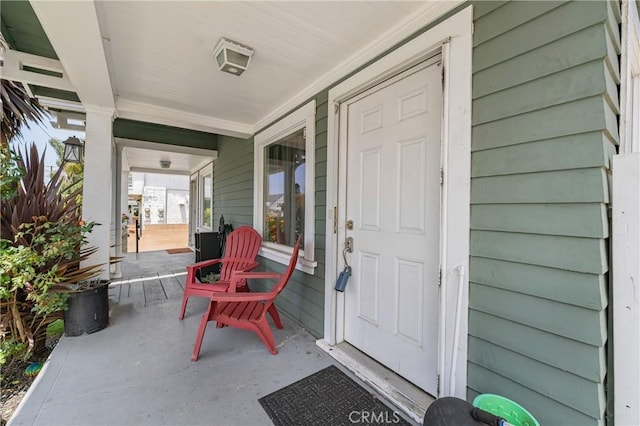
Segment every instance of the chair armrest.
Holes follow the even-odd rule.
[[[246,272],[238,270],[233,272],[232,273],[229,287],[227,291],[229,293],[235,293],[237,288],[237,284],[241,281],[249,279],[278,279],[282,277],[282,273],[260,272]]]
[[[232,272],[232,276],[231,280],[237,279],[267,279],[272,278],[274,279],[281,278],[283,274],[282,273],[268,272],[247,272],[239,270]]]
[[[216,293],[212,294],[211,299],[212,301],[221,302],[239,302],[262,301],[266,301],[270,300],[274,297],[271,293],[257,292],[242,292],[240,293]]]
[[[187,270],[194,270],[194,271],[202,268],[205,267],[220,263],[222,262],[222,259],[208,259],[210,260],[206,260],[199,262],[193,264],[187,265]]]

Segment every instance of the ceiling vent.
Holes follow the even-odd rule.
[[[249,47],[228,39],[222,38],[215,47],[214,54],[219,70],[225,72],[238,76],[242,74],[248,67],[250,60],[254,53],[253,49]]]

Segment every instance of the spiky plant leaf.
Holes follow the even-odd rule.
[[[30,123],[43,123],[48,116],[48,112],[39,103],[37,99],[29,97],[22,84],[13,81],[1,79],[1,97],[3,109],[2,124],[2,136],[1,141],[3,146],[7,146],[9,141],[16,137],[21,136],[21,130],[23,125],[29,128]]]

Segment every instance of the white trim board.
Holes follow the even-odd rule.
[[[209,161],[217,159],[218,151],[214,150],[170,144],[168,143],[152,142],[134,139],[115,137],[115,142],[118,147],[128,147],[160,151],[203,156],[210,157]]]
[[[18,81],[24,84],[25,89],[31,84],[39,86],[49,87],[55,89],[69,91],[76,91],[65,72],[60,61],[10,49],[5,52],[4,61],[2,68],[2,79]],[[56,72],[62,76],[53,76],[31,71],[24,70],[24,67],[31,67],[36,69]]]
[[[445,321],[441,324],[439,372],[441,384],[439,396],[452,396],[466,398],[467,372],[468,294],[468,280],[463,272],[468,271],[469,253],[470,201],[471,109],[472,7],[468,7],[400,47],[330,90],[327,144],[327,198],[324,341],[333,346],[343,340],[342,331],[343,295],[336,292],[333,287],[339,271],[337,257],[340,244],[334,231],[334,206],[340,206],[338,176],[344,174],[345,170],[339,170],[339,152],[344,148],[339,145],[340,127],[333,106],[362,90],[388,78],[399,71],[438,50],[442,51],[445,73],[443,116],[442,166],[444,175],[442,191],[441,268],[443,272],[441,291],[441,317]],[[340,229],[345,227],[339,216],[337,222]]]
[[[638,172],[640,165],[640,120],[639,116],[640,100],[640,20],[636,2],[632,0],[622,0],[622,38],[620,102],[621,109],[619,126],[620,138],[619,154],[614,156],[612,162],[612,250],[611,267],[613,271],[613,290],[611,295],[613,304],[613,343],[615,350],[613,355],[614,375],[613,382],[615,425],[640,425],[640,384],[638,380],[640,369],[638,362],[640,355],[640,305],[638,301],[636,288],[640,275],[640,268],[637,260],[640,255],[640,224],[638,218],[640,211],[640,179]]]
[[[613,356],[614,372],[615,417],[613,424],[618,425],[640,425],[640,384],[638,380],[640,373],[640,365],[637,361],[640,357],[640,302],[637,296],[637,287],[640,280],[640,266],[638,259],[640,252],[640,153],[626,153],[613,156],[612,203],[612,247],[613,291],[611,296],[613,304],[613,338],[615,349]]]
[[[116,106],[119,118],[146,122],[200,131],[241,138],[248,138],[252,136],[254,132],[254,126],[249,124],[220,119],[207,116],[140,102],[129,99],[118,98],[116,102]]]

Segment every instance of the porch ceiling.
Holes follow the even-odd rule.
[[[123,151],[124,161],[126,161],[126,168],[133,172],[167,173],[172,174],[190,174],[191,171],[196,170],[215,159],[218,154],[214,151],[206,152],[203,150],[181,147],[170,147],[172,151],[167,151],[167,145],[134,141],[128,141],[120,138],[116,138],[116,142],[120,146],[124,146]],[[170,161],[170,166],[165,169],[160,164],[161,161]]]
[[[67,76],[83,104],[114,107],[119,118],[151,122],[227,135],[248,136],[275,118],[273,114],[304,92],[307,88],[374,43],[382,35],[429,7],[424,1],[285,2],[147,1],[107,2],[32,2],[33,18],[39,21]],[[218,71],[211,51],[222,36],[252,47],[255,51],[248,70],[240,78]],[[4,20],[12,17],[3,13],[3,31],[12,26]],[[22,45],[16,39],[13,48],[20,49]],[[12,32],[12,38],[20,38],[20,32]]]

